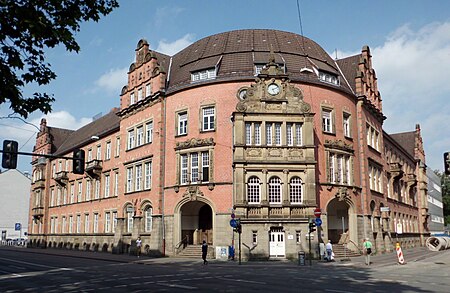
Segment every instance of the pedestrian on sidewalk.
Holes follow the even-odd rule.
[[[208,264],[208,261],[206,259],[208,250],[208,246],[205,240],[204,239],[202,246],[202,254],[203,264],[206,265]]]
[[[330,262],[332,261],[333,249],[332,247],[331,240],[328,240],[328,244],[327,242],[325,249],[326,248],[327,257],[327,261]]]
[[[363,243],[363,249],[365,257],[365,263],[366,265],[370,265],[370,256],[372,252],[372,244],[369,239],[370,238],[365,238],[365,241]]]
[[[142,242],[140,237],[138,237],[136,241],[136,245],[137,255],[138,259],[140,257],[141,251]]]

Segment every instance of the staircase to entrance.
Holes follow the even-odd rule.
[[[201,259],[202,253],[202,245],[188,245],[176,255],[176,257],[185,258],[194,258]],[[208,246],[208,251],[207,258],[209,258],[213,257],[213,254],[214,248],[210,246]]]
[[[354,257],[361,256],[361,253],[359,252],[354,251],[344,247],[344,244],[333,244],[333,251],[335,255],[335,258],[337,258]]]

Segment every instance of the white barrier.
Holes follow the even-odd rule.
[[[434,237],[429,237],[426,242],[426,246],[427,246],[429,250],[436,251],[444,250],[446,249],[450,249],[450,237],[441,236],[437,237],[433,236]]]

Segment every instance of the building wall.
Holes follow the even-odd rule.
[[[440,233],[444,232],[444,227],[443,206],[441,184],[441,178],[433,171],[427,168],[428,187],[427,198],[430,216],[429,227],[428,227],[431,234]]]

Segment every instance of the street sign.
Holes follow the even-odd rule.
[[[317,227],[320,227],[322,224],[322,220],[320,218],[316,218],[315,221]]]
[[[390,210],[390,208],[388,207],[380,207],[380,212],[389,212]]]
[[[15,223],[15,231],[20,231],[21,229],[21,223]]]
[[[235,214],[233,212],[231,215],[232,220],[233,219],[235,218]]]
[[[230,222],[230,226],[234,228],[238,227],[237,226],[237,220],[233,219],[231,219]]]
[[[321,215],[321,209],[320,208],[316,208],[314,211],[314,214],[318,219]]]

